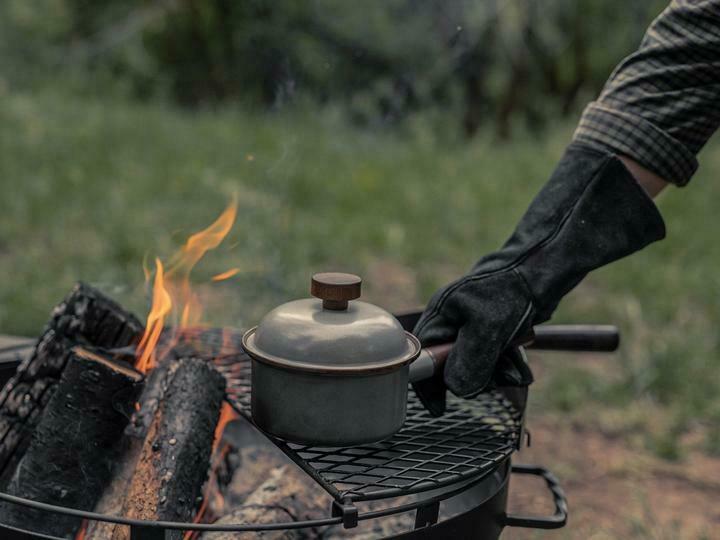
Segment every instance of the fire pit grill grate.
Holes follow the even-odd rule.
[[[400,496],[449,486],[458,482],[480,478],[491,473],[507,459],[519,445],[523,417],[500,392],[481,393],[475,400],[465,400],[449,397],[447,412],[440,419],[429,416],[411,388],[409,395],[407,417],[403,429],[388,440],[378,443],[339,448],[307,446],[290,443],[273,437],[269,438],[339,502],[362,501]],[[244,417],[251,421],[250,402],[250,383],[251,361],[244,353],[216,356],[215,363],[228,381],[228,401]]]
[[[339,448],[304,446],[268,436],[271,441],[316,481],[339,503],[347,503],[395,497],[449,487],[460,482],[478,480],[492,473],[505,462],[519,446],[522,429],[522,415],[501,392],[486,392],[471,400],[462,400],[449,395],[446,414],[435,419],[425,409],[411,388],[408,397],[406,422],[402,429],[390,439],[378,443]],[[184,330],[173,350],[175,355],[192,354],[212,359],[227,381],[227,399],[241,416],[252,422],[250,406],[251,358],[239,351],[240,335],[236,331],[214,328],[196,332]],[[20,348],[0,351],[7,356],[16,355],[19,359],[31,351],[33,344],[29,343]]]

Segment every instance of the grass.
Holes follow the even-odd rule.
[[[320,269],[347,269],[366,276],[366,297],[393,310],[421,304],[435,288],[464,272],[477,257],[502,243],[552,169],[571,133],[571,124],[559,125],[549,136],[518,135],[512,143],[500,144],[483,135],[467,144],[433,123],[417,119],[397,128],[365,130],[351,128],[335,110],[262,113],[231,108],[195,113],[107,98],[38,93],[11,93],[0,94],[0,331],[28,335],[37,334],[51,307],[78,278],[94,283],[143,315],[147,308],[142,269],[143,258],[169,255],[191,233],[211,223],[233,191],[239,194],[240,213],[229,239],[200,265],[195,276],[200,283],[228,267],[240,266],[242,272],[230,281],[202,287],[211,323],[247,327],[274,304],[307,294],[309,274]],[[614,376],[595,385],[582,366],[547,373],[544,406],[572,411],[588,400],[627,408],[638,396],[672,412],[679,427],[715,423],[720,409],[719,345],[720,309],[720,244],[717,240],[716,206],[720,196],[720,146],[714,144],[703,151],[701,170],[688,189],[669,189],[658,201],[670,232],[667,239],[630,258],[594,273],[564,301],[555,319],[561,322],[616,322],[623,331],[623,353],[607,361],[605,370]],[[717,428],[708,436],[707,447],[717,452]],[[675,456],[663,440],[658,453]]]

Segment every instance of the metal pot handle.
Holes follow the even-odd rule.
[[[551,494],[552,494],[555,506],[555,513],[551,516],[547,517],[539,516],[526,516],[506,514],[504,518],[504,525],[510,527],[545,529],[556,529],[564,527],[567,522],[568,512],[567,499],[563,490],[554,474],[543,467],[534,465],[514,464],[511,469],[511,473],[535,475],[544,479]]]

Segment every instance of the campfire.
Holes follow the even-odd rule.
[[[412,392],[408,392],[406,416],[392,436],[351,445],[333,445],[261,432],[251,406],[258,398],[256,359],[248,345],[243,350],[240,330],[213,328],[203,323],[202,303],[191,285],[191,271],[207,252],[218,247],[231,229],[237,212],[233,201],[209,227],[189,237],[180,250],[166,261],[155,259],[154,271],[144,269],[152,298],[145,326],[134,315],[93,287],[80,283],[55,308],[41,336],[0,391],[0,531],[33,531],[30,537],[84,540],[129,540],[139,538],[230,540],[254,531],[273,538],[376,538],[401,534],[426,539],[426,528],[438,531],[438,537],[476,537],[496,540],[504,527],[557,528],[566,524],[566,500],[554,476],[541,467],[511,465],[511,456],[522,446],[527,387],[498,387],[469,400],[449,396],[445,415],[432,418]],[[562,325],[537,327],[526,347],[574,351],[613,351],[618,345],[617,328],[605,326]],[[511,472],[543,477],[553,498],[555,513],[548,517],[508,515],[505,508]],[[337,291],[339,275],[335,274],[321,297],[323,306],[338,312],[340,298],[324,298],[328,290]],[[396,317],[403,333],[415,327],[420,311]],[[234,267],[212,277],[212,282],[230,278],[240,271]],[[297,395],[288,401],[289,411],[304,398]],[[298,389],[289,384],[279,387],[282,394]]]
[[[0,491],[41,502],[135,519],[189,522],[221,518],[225,505],[223,490],[233,476],[229,443],[223,441],[224,428],[238,416],[225,399],[225,378],[214,368],[214,356],[238,353],[237,340],[231,341],[229,330],[221,332],[220,343],[210,347],[203,335],[214,332],[202,324],[202,304],[191,286],[190,273],[206,252],[217,247],[229,232],[236,216],[236,205],[233,201],[211,226],[191,236],[166,265],[156,258],[154,276],[146,269],[146,278],[152,282],[152,300],[145,327],[135,316],[91,286],[79,283],[55,309],[31,356],[20,367],[0,393]],[[0,523],[62,538],[129,540],[129,527],[105,522],[89,522],[73,516],[51,514],[3,502],[0,506]],[[239,272],[235,267],[213,277],[213,281],[225,280]],[[176,533],[176,537],[192,538],[192,533]]]

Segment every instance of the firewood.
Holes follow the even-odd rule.
[[[127,363],[102,350],[77,347],[71,351],[67,366],[32,436],[27,450],[21,459],[7,487],[7,493],[42,502],[86,510],[91,510],[110,479],[113,463],[116,457],[115,446],[127,424],[141,387],[143,376]],[[0,522],[42,533],[71,539],[80,526],[81,520],[75,517],[43,512],[4,502],[0,507]]]
[[[266,480],[259,485],[245,500],[241,505],[215,523],[222,524],[266,524],[280,522],[288,522],[315,519],[325,516],[330,504],[330,498],[321,488],[316,485],[301,471],[293,465],[284,465],[272,470]],[[232,540],[251,539],[260,537],[269,540],[295,540],[319,538],[319,531],[312,529],[291,529],[285,530],[266,531],[262,533],[248,532],[244,533],[230,532],[210,532],[202,535],[202,540]]]
[[[207,477],[214,433],[224,395],[225,385],[223,378],[208,361],[195,358],[182,358],[171,365],[167,383],[167,389],[151,423],[123,505],[122,515],[129,518],[180,521],[190,521],[199,503],[202,487]],[[112,540],[130,540],[128,527],[118,526],[113,533]],[[170,540],[182,538],[181,531],[169,535]]]
[[[157,348],[168,351],[153,369],[147,374],[143,390],[138,400],[138,406],[119,443],[120,455],[115,467],[110,484],[105,490],[94,510],[97,514],[118,515],[122,513],[126,495],[142,453],[143,445],[151,424],[167,389],[171,368],[183,355],[192,356],[195,349],[183,339],[183,334],[178,340],[174,330],[169,330],[163,336]],[[106,540],[112,537],[120,526],[114,523],[99,521],[90,521],[84,536],[84,540]],[[167,344],[177,341],[172,347]]]
[[[146,376],[145,383],[138,400],[137,408],[118,443],[118,458],[113,471],[112,478],[95,507],[94,512],[109,515],[119,515],[122,511],[125,499],[127,493],[142,452],[143,446],[151,424],[166,391],[171,365],[177,360],[165,358],[152,370]],[[113,537],[114,531],[120,526],[113,523],[100,521],[90,521],[84,536],[84,540],[106,540]]]
[[[50,399],[70,355],[70,351],[74,345],[88,345],[109,349],[125,347],[136,342],[141,335],[143,328],[140,322],[116,303],[92,287],[79,282],[61,303],[53,310],[51,318],[37,342],[34,352],[22,362],[15,374],[0,391],[0,488],[4,487],[15,469],[27,446],[43,409]]]

